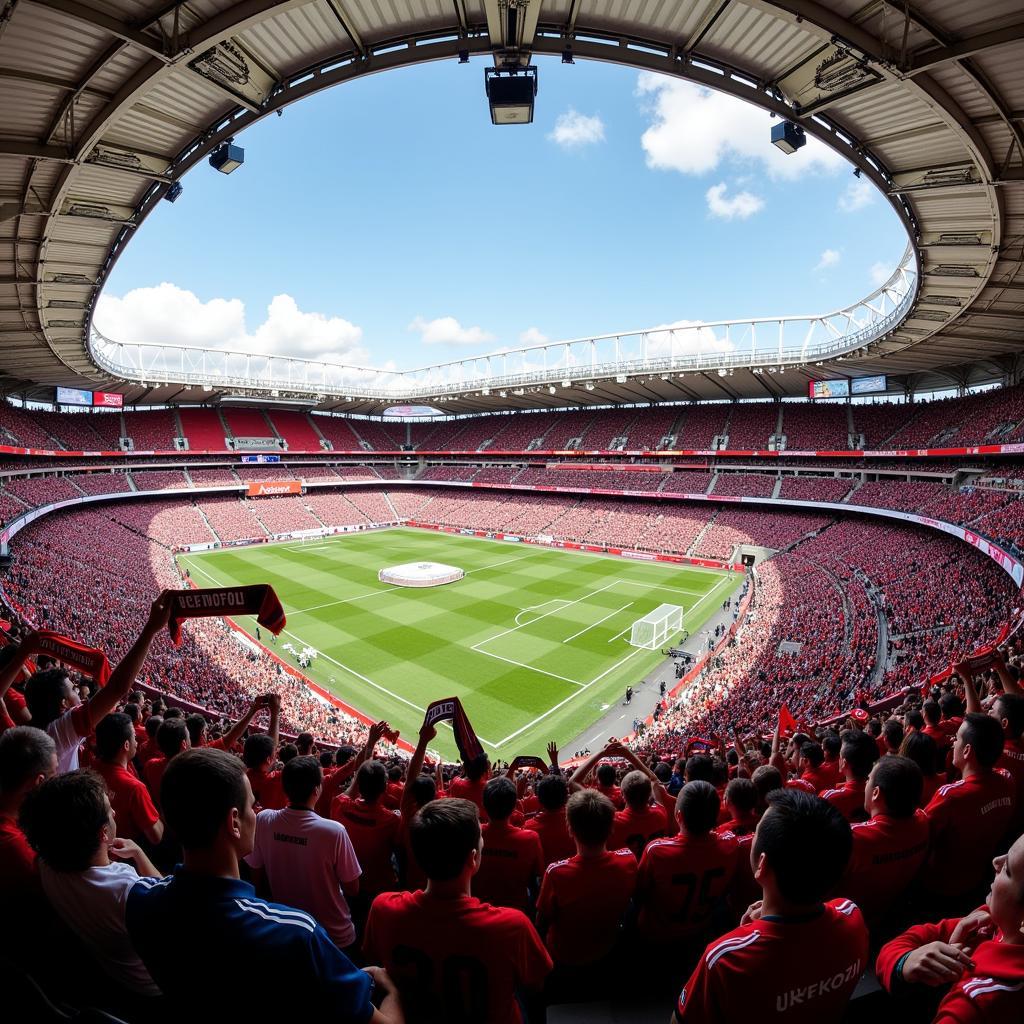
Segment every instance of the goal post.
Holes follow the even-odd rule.
[[[631,646],[649,650],[657,650],[683,629],[683,607],[663,603],[647,615],[633,623],[629,642]]]

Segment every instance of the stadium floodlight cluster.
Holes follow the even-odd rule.
[[[633,623],[629,642],[631,646],[651,650],[657,650],[683,629],[683,607],[669,604],[661,604],[647,615]]]

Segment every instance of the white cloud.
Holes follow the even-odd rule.
[[[192,292],[165,282],[157,286],[134,289],[119,297],[106,293],[101,295],[97,306],[96,319],[98,328],[112,339],[132,343],[161,342],[175,344],[357,363],[366,361],[367,354],[360,346],[363,329],[342,318],[300,310],[292,297],[286,294],[276,295],[267,308],[265,319],[252,331],[248,328],[244,303],[239,299],[216,298],[203,302]]]
[[[736,347],[723,336],[717,335],[714,330],[698,320],[681,320],[659,326],[646,333],[647,351],[648,357],[668,355],[676,356],[705,353],[720,353],[732,351]]]
[[[819,271],[833,267],[839,263],[841,258],[840,251],[833,249],[824,249],[814,270]]]
[[[463,327],[457,319],[450,316],[438,318],[428,321],[418,315],[409,325],[408,330],[420,333],[422,342],[429,344],[480,345],[494,340],[494,335],[477,326]]]
[[[895,266],[891,263],[881,261],[877,261],[871,267],[869,272],[872,283],[877,287],[885,283],[892,275],[895,270]]]
[[[743,191],[731,197],[726,197],[727,185],[722,182],[706,190],[706,199],[709,211],[712,216],[723,219],[746,219],[763,209],[765,204],[763,199],[749,192]]]
[[[554,129],[546,137],[565,149],[578,148],[604,141],[605,137],[603,120],[597,115],[589,116],[580,113],[571,107],[567,112],[560,114],[556,120]]]
[[[519,338],[520,343],[525,346],[536,345],[541,345],[548,342],[548,337],[535,326],[531,326],[526,330],[520,333]]]
[[[838,202],[838,208],[843,212],[850,213],[861,209],[873,203],[878,191],[870,180],[860,178],[851,182],[840,196]]]
[[[812,136],[807,135],[807,145],[789,157],[770,143],[769,135],[772,121],[762,109],[733,97],[681,80],[642,71],[635,92],[644,99],[652,122],[641,138],[648,167],[695,175],[711,172],[725,159],[748,164],[760,164],[771,178],[793,180],[814,173],[834,173],[847,164],[839,155]]]

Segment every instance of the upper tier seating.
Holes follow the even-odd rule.
[[[268,410],[266,415],[291,451],[321,451],[321,438],[307,416],[303,413],[292,410]]]
[[[234,406],[226,406],[223,410],[223,417],[233,437],[244,438],[273,438],[273,431],[262,410],[241,408]]]
[[[736,450],[766,450],[771,436],[775,433],[778,420],[779,408],[774,402],[759,402],[755,403],[738,403],[733,407],[728,428],[728,448]]]
[[[675,445],[676,449],[693,450],[710,450],[715,437],[726,434],[726,425],[732,406],[726,403],[715,403],[707,405],[699,405],[682,407],[682,423]]]
[[[123,415],[126,436],[131,437],[136,450],[174,450],[178,429],[174,412],[170,410],[153,410],[142,412],[126,411]]]
[[[845,403],[829,402],[783,402],[783,412],[782,432],[786,438],[786,450],[847,450],[849,446],[849,424],[848,407]]]
[[[324,438],[330,442],[334,451],[358,452],[363,450],[358,437],[353,431],[349,420],[340,417],[323,415],[315,415],[312,420]]]
[[[181,407],[178,412],[182,430],[191,450],[225,450],[227,446],[224,428],[217,410],[198,407]]]
[[[770,474],[734,473],[719,473],[711,493],[718,495],[771,497],[776,481],[776,477]]]

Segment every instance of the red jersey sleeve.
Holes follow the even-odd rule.
[[[947,942],[960,919],[947,919],[936,923],[927,923],[914,926],[884,945],[879,953],[876,964],[876,972],[881,983],[887,991],[891,991],[894,971],[899,961],[905,954],[913,951],[925,944],[935,941]]]
[[[535,991],[541,989],[547,976],[553,968],[553,961],[533,925],[524,916],[516,947],[516,972],[521,985],[527,989]]]
[[[556,865],[551,865],[548,869],[541,872],[541,885],[537,903],[537,920],[549,923],[553,920],[556,912],[556,904],[555,885],[552,869]]]
[[[701,956],[692,975],[680,993],[677,1002],[676,1017],[680,1024],[712,1024],[725,1023],[716,1009],[716,1003],[712,989],[713,980],[706,966],[706,958]]]
[[[155,806],[149,791],[145,785],[140,784],[132,786],[130,801],[130,815],[140,831],[151,827],[159,820],[160,816]]]

